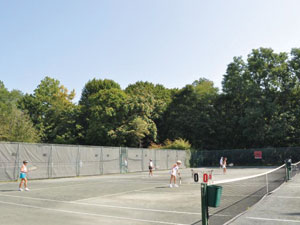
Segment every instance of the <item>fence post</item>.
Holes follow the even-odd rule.
[[[143,172],[144,170],[144,150],[142,147],[142,152],[141,157],[142,155],[141,160],[141,165],[142,163],[141,168]]]
[[[157,156],[157,149],[152,150],[154,151],[154,166],[156,170],[157,168],[158,165],[157,164],[156,154]]]
[[[80,176],[80,168],[81,164],[80,151],[80,147],[78,144],[77,156],[76,169],[77,167],[76,176]]]
[[[53,166],[52,157],[52,146],[51,144],[48,158],[48,171],[47,169],[48,174],[48,178],[51,178],[52,176],[52,170]]]
[[[103,174],[102,173],[102,166],[101,168],[102,159],[101,154],[102,156],[101,151],[102,153],[102,149],[100,146],[99,151],[99,175]]]
[[[208,225],[208,211],[207,194],[207,184],[205,183],[201,183],[201,200],[202,216],[202,225]]]
[[[50,173],[51,178],[53,178],[54,163],[53,160],[53,145],[51,145],[51,159],[50,157],[51,162]]]
[[[120,174],[122,174],[122,167],[123,169],[122,162],[122,147],[119,147],[119,160]]]
[[[169,150],[166,150],[167,152],[166,162],[167,168],[165,169],[169,169],[169,164],[168,166],[169,162],[168,164],[169,156]]]
[[[101,159],[101,164],[102,176],[104,173],[104,168],[103,155],[103,146],[101,146],[101,157],[100,155]]]
[[[20,143],[18,143],[17,151],[16,156],[14,170],[14,180],[16,180],[17,182],[19,173],[20,168],[19,157],[20,159],[19,153],[20,155],[19,151],[20,153]]]

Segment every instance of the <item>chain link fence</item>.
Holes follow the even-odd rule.
[[[291,159],[293,163],[300,161],[300,147],[281,147],[279,148],[264,148],[242,149],[220,150],[196,150],[192,151],[191,162],[192,167],[218,166],[221,157],[227,157],[227,165],[242,166],[276,166],[280,165],[284,163],[286,159]]]
[[[182,167],[185,168],[189,160],[189,155],[183,150],[151,149],[116,147],[82,146],[67,145],[15,143],[0,143],[0,181],[10,181],[18,179],[20,170],[23,160],[29,160],[28,169],[35,168],[27,174],[30,179],[41,179],[67,177],[83,176],[109,174],[118,173],[137,172],[148,171],[149,159],[152,159],[157,170],[162,170],[169,169],[178,159],[183,162]]]

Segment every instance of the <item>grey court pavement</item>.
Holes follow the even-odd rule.
[[[113,225],[117,224],[132,225],[142,225],[165,224],[169,225],[182,224],[186,225],[193,224],[201,219],[201,203],[200,184],[193,182],[190,169],[182,170],[182,185],[178,188],[168,188],[169,176],[168,171],[154,171],[154,177],[149,177],[147,173],[140,173],[107,175],[90,177],[70,178],[28,181],[31,189],[29,192],[21,192],[17,191],[17,182],[12,182],[0,183],[0,225],[100,225]],[[267,170],[266,168],[258,169],[229,169],[227,174],[224,176],[220,169],[214,169],[213,179],[218,180],[233,178],[256,174]],[[198,170],[204,171],[208,169],[203,168]],[[295,210],[288,213],[297,213]],[[254,220],[248,223],[252,225]]]
[[[289,225],[300,224],[300,173],[292,179],[292,180],[288,182],[283,184],[277,191],[272,194],[267,196],[261,201],[250,209],[244,214],[229,225]]]

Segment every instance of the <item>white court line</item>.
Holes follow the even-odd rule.
[[[270,221],[285,222],[300,223],[300,220],[295,220],[279,219],[266,218],[254,217],[245,217],[248,219],[257,220],[266,221]]]
[[[151,220],[137,219],[124,217],[112,216],[100,214],[87,213],[83,212],[74,211],[57,209],[42,207],[34,206],[25,204],[21,204],[8,202],[0,201],[0,203],[11,205],[16,205],[16,206],[32,208],[46,210],[59,212],[66,213],[76,214],[83,215],[100,217],[116,219],[123,220],[136,221],[140,222],[144,222],[160,224],[179,225],[189,225],[187,224],[182,224],[167,222]]]
[[[300,199],[300,197],[292,196],[269,196],[273,198],[277,198],[290,199]]]
[[[292,184],[290,184],[285,187],[300,187],[300,185]]]
[[[21,196],[10,195],[0,194],[0,196],[25,199],[36,200],[45,201],[61,203],[68,204],[72,204],[83,205],[101,207],[111,208],[124,209],[142,211],[156,212],[163,213],[185,214],[192,215],[201,215],[201,213],[185,212],[180,211],[162,210],[155,209],[137,208],[133,207],[117,206],[101,204],[86,203],[75,201],[64,201],[48,199],[38,198],[29,197]]]

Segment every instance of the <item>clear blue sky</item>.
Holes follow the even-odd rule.
[[[140,80],[163,84],[169,88],[176,87],[180,88],[202,77],[212,80],[217,87],[221,87],[221,82],[227,66],[234,56],[246,56],[253,48],[264,47],[270,47],[277,51],[289,51],[294,47],[300,47],[300,0],[216,0],[212,1],[190,0],[52,0],[32,1],[0,0],[0,78],[9,90],[18,89],[25,93],[31,93],[46,75],[57,79],[70,90],[75,88],[76,94],[76,102],[80,97],[82,88],[87,81],[95,77],[102,79],[106,78],[115,80],[124,88],[129,84]]]

